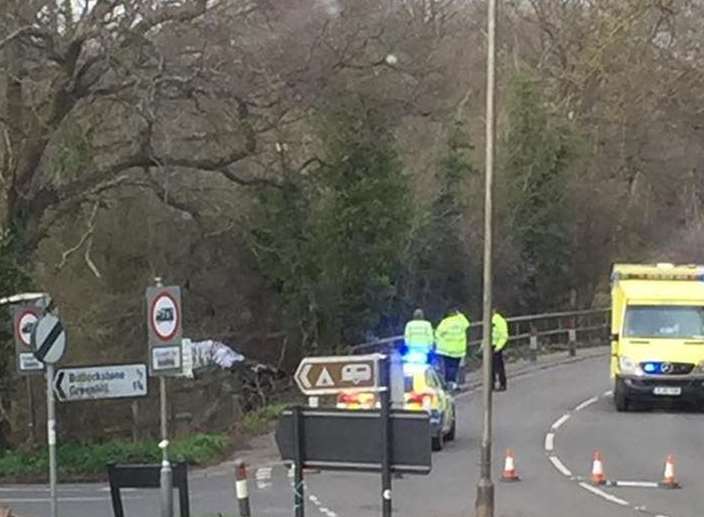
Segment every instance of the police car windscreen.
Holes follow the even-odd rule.
[[[624,323],[623,336],[628,338],[695,339],[704,339],[704,307],[692,306],[644,306],[632,305],[627,307]]]

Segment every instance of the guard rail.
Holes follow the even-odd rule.
[[[539,353],[564,350],[573,356],[579,348],[593,346],[604,343],[607,330],[610,326],[610,308],[599,308],[517,316],[507,318],[509,329],[509,342],[506,348],[506,354],[511,358],[525,358],[535,361]],[[388,351],[403,345],[403,336],[399,335],[353,346],[350,352],[358,354]],[[468,346],[467,363],[479,361],[483,322],[470,323]]]

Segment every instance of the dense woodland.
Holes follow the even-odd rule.
[[[220,339],[256,358],[289,367],[300,356],[395,333],[416,305],[437,320],[451,304],[460,304],[473,319],[480,318],[485,71],[485,2],[463,0],[1,0],[0,11],[0,294],[40,288],[52,294],[70,331],[69,364],[145,359],[144,289],[156,274],[183,288],[187,337]],[[499,62],[499,140],[496,200],[495,296],[507,314],[526,313],[565,307],[574,288],[581,306],[599,305],[611,261],[620,260],[701,261],[704,183],[704,0],[506,0],[501,2]],[[17,397],[9,332],[0,359],[0,421],[9,421],[10,400]]]

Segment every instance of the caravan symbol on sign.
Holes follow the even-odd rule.
[[[379,354],[369,354],[371,355],[349,356],[307,357],[302,360],[294,376],[296,382],[300,390],[305,394],[310,396],[319,395],[334,394],[344,391],[379,391],[379,361],[383,356]]]

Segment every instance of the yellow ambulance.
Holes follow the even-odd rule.
[[[618,411],[627,411],[634,401],[645,403],[661,400],[689,400],[700,404],[704,403],[704,265],[688,265],[658,264],[652,265],[614,264],[611,277],[612,310],[611,319],[611,377],[614,383],[614,402]]]

